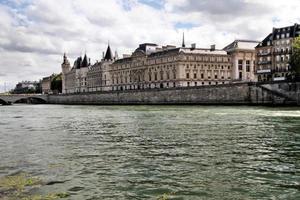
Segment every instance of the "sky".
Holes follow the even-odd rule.
[[[172,45],[181,46],[183,31],[185,35],[185,39],[187,47],[196,42],[197,46],[205,48],[214,43],[220,49],[236,39],[247,39],[260,41],[270,33],[273,27],[280,27],[293,25],[300,22],[300,5],[299,0],[286,0],[282,1],[268,0],[132,0],[0,0],[0,92],[13,88],[17,82],[25,80],[38,80],[53,73],[60,73],[63,53],[66,52],[72,65],[76,57],[87,53],[93,64],[97,60],[101,60],[102,52],[106,50],[108,42],[113,50],[118,52],[119,57],[125,54],[130,54],[142,43],[149,42],[161,45]]]

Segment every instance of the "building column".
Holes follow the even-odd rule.
[[[233,75],[232,80],[237,80],[239,77],[238,63],[238,59],[235,55],[234,59],[233,68]]]
[[[251,81],[255,81],[255,75],[254,64],[254,60],[253,60],[251,55],[250,64],[250,77]]]
[[[247,78],[246,64],[246,60],[247,59],[243,58],[242,72],[243,73],[242,76],[242,81],[245,81]]]

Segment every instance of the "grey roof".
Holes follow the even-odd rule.
[[[89,65],[86,53],[81,64],[81,67],[88,67]]]
[[[235,40],[231,43],[222,49],[224,50],[228,50],[236,47],[237,43],[240,42],[255,43],[259,43],[259,41],[252,40],[238,39],[236,40]]]
[[[110,45],[108,45],[104,58],[106,60],[113,60],[113,55],[111,50]]]

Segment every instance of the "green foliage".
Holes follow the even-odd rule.
[[[298,37],[294,39],[293,46],[294,49],[296,49],[300,50],[300,36],[298,36]]]
[[[0,198],[4,197],[2,198],[9,200],[13,200],[17,199],[24,200],[54,200],[59,199],[66,198],[70,196],[70,194],[66,193],[57,193],[42,195],[32,195],[28,194],[28,188],[34,188],[39,187],[43,184],[44,184],[39,178],[35,177],[30,177],[28,174],[22,173],[19,174],[13,175],[0,178],[0,190],[2,193],[2,197],[0,194]]]
[[[23,173],[22,173],[17,175],[4,177],[0,179],[0,188],[3,188],[7,190],[15,190],[19,192],[23,191],[26,186],[31,186],[38,185],[42,182],[37,178],[33,177],[27,177],[29,176]]]
[[[157,199],[158,200],[169,200],[169,195],[167,194],[163,194],[162,196]]]
[[[293,52],[290,60],[290,64],[293,72],[298,76],[300,75],[300,36],[296,38],[295,38],[293,42]]]
[[[59,75],[54,76],[51,82],[51,90],[55,92],[56,93],[60,92],[61,94],[62,90],[62,74],[57,74]]]
[[[156,199],[158,200],[170,200],[172,195],[175,195],[175,192],[170,192],[172,193],[165,193],[161,196]]]

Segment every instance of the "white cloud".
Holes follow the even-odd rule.
[[[221,48],[236,38],[251,39],[262,39],[271,31],[273,26],[277,27],[290,25],[300,22],[299,16],[300,6],[297,0],[274,1],[268,0],[228,0],[218,1],[178,0],[162,0],[162,4],[149,1],[146,5],[137,0],[103,0],[99,1],[89,0],[62,0],[58,1],[48,0],[8,0],[0,2],[0,86],[5,82],[15,83],[22,80],[35,80],[59,71],[63,52],[67,52],[72,62],[78,56],[86,51],[93,61],[101,59],[102,51],[105,51],[108,40],[113,49],[118,49],[119,55],[132,52],[142,42],[153,42],[161,44],[171,44],[180,45],[183,29],[185,29],[187,44],[196,42],[198,47],[207,47],[211,44],[217,44],[217,47]],[[183,24],[182,28],[176,28],[177,23]],[[192,24],[193,26],[184,28],[184,24]]]

